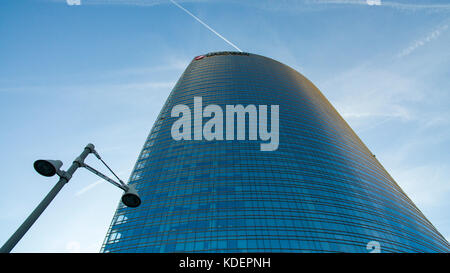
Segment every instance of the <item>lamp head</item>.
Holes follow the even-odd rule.
[[[121,201],[122,199],[123,204],[127,206],[127,207],[131,207],[133,208],[137,207],[141,204],[141,200],[138,194],[136,189],[135,189],[134,185],[128,185],[128,189],[123,195]]]
[[[63,164],[62,161],[58,160],[38,160],[34,162],[34,169],[40,174],[47,177],[50,177],[54,175],[59,172],[60,169]]]

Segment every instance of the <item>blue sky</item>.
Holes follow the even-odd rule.
[[[128,178],[142,145],[166,98],[186,66],[194,56],[213,51],[234,50],[231,46],[168,0],[82,0],[79,6],[75,0],[46,0],[3,0],[0,10],[0,148],[3,153],[0,166],[2,193],[0,200],[0,244],[9,237],[57,181],[57,177],[45,178],[35,173],[31,164],[38,158],[62,159],[66,169],[87,143],[92,142],[105,160],[124,180]],[[446,0],[415,1],[395,0],[331,0],[303,1],[277,0],[179,1],[180,4],[244,51],[268,56],[289,65],[309,78],[326,96],[420,209],[446,238],[450,240],[450,159],[450,3]],[[98,252],[122,192],[84,170],[79,170],[14,250],[18,252]],[[86,162],[106,172],[92,155]]]

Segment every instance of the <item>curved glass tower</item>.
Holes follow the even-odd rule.
[[[406,195],[353,131],[316,87],[306,78],[289,67],[272,59],[253,54],[232,52],[218,52],[196,57],[187,67],[163,107],[143,147],[129,181],[136,186],[142,198],[142,205],[137,208],[129,208],[119,205],[104,242],[101,252],[368,252],[372,251],[391,252],[450,252],[449,244]],[[245,139],[237,137],[232,140],[226,135],[229,129],[239,132],[239,115],[235,115],[236,122],[225,122],[229,105],[244,107]],[[182,116],[173,109],[185,109],[184,116],[192,120],[177,129],[187,134],[183,139],[175,140],[173,136],[174,125]],[[221,129],[218,122],[210,131],[216,133],[215,138],[206,140],[206,123],[214,117],[224,121]],[[261,131],[263,117],[267,117],[267,134],[272,128],[272,139],[268,140]],[[275,119],[270,118],[275,111],[274,104],[279,106],[279,129],[276,133]],[[207,113],[207,105],[213,105],[222,112]],[[271,149],[262,150],[262,144],[273,141]],[[256,110],[259,115],[256,123],[253,118]],[[261,114],[266,106],[267,116]],[[196,115],[203,115],[203,119],[196,119]],[[259,131],[254,130],[255,123]]]

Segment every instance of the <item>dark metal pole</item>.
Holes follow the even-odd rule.
[[[62,188],[71,178],[74,172],[80,167],[81,167],[80,163],[83,163],[88,154],[94,151],[94,144],[88,144],[78,158],[77,157],[70,167],[66,172],[63,171],[59,174],[60,178],[58,182],[47,195],[34,210],[23,223],[1,248],[0,253],[9,253],[16,245],[39,217],[42,213],[55,197]]]

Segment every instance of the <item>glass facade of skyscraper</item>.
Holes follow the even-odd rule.
[[[118,207],[102,247],[102,252],[360,252],[367,253],[372,245],[384,252],[449,252],[449,244],[406,195],[378,161],[316,87],[302,75],[280,62],[254,54],[230,52],[218,52],[195,58],[189,65],[173,89],[161,111],[143,147],[128,183],[135,185],[142,198],[142,205],[137,208]],[[170,116],[174,106],[182,104],[194,110],[194,97],[201,97],[203,106],[214,104],[225,110],[227,105],[275,105],[279,105],[279,146],[275,151],[260,151],[262,140],[231,140],[193,140],[173,140],[170,129],[178,118]],[[210,118],[203,118],[204,125]]]

